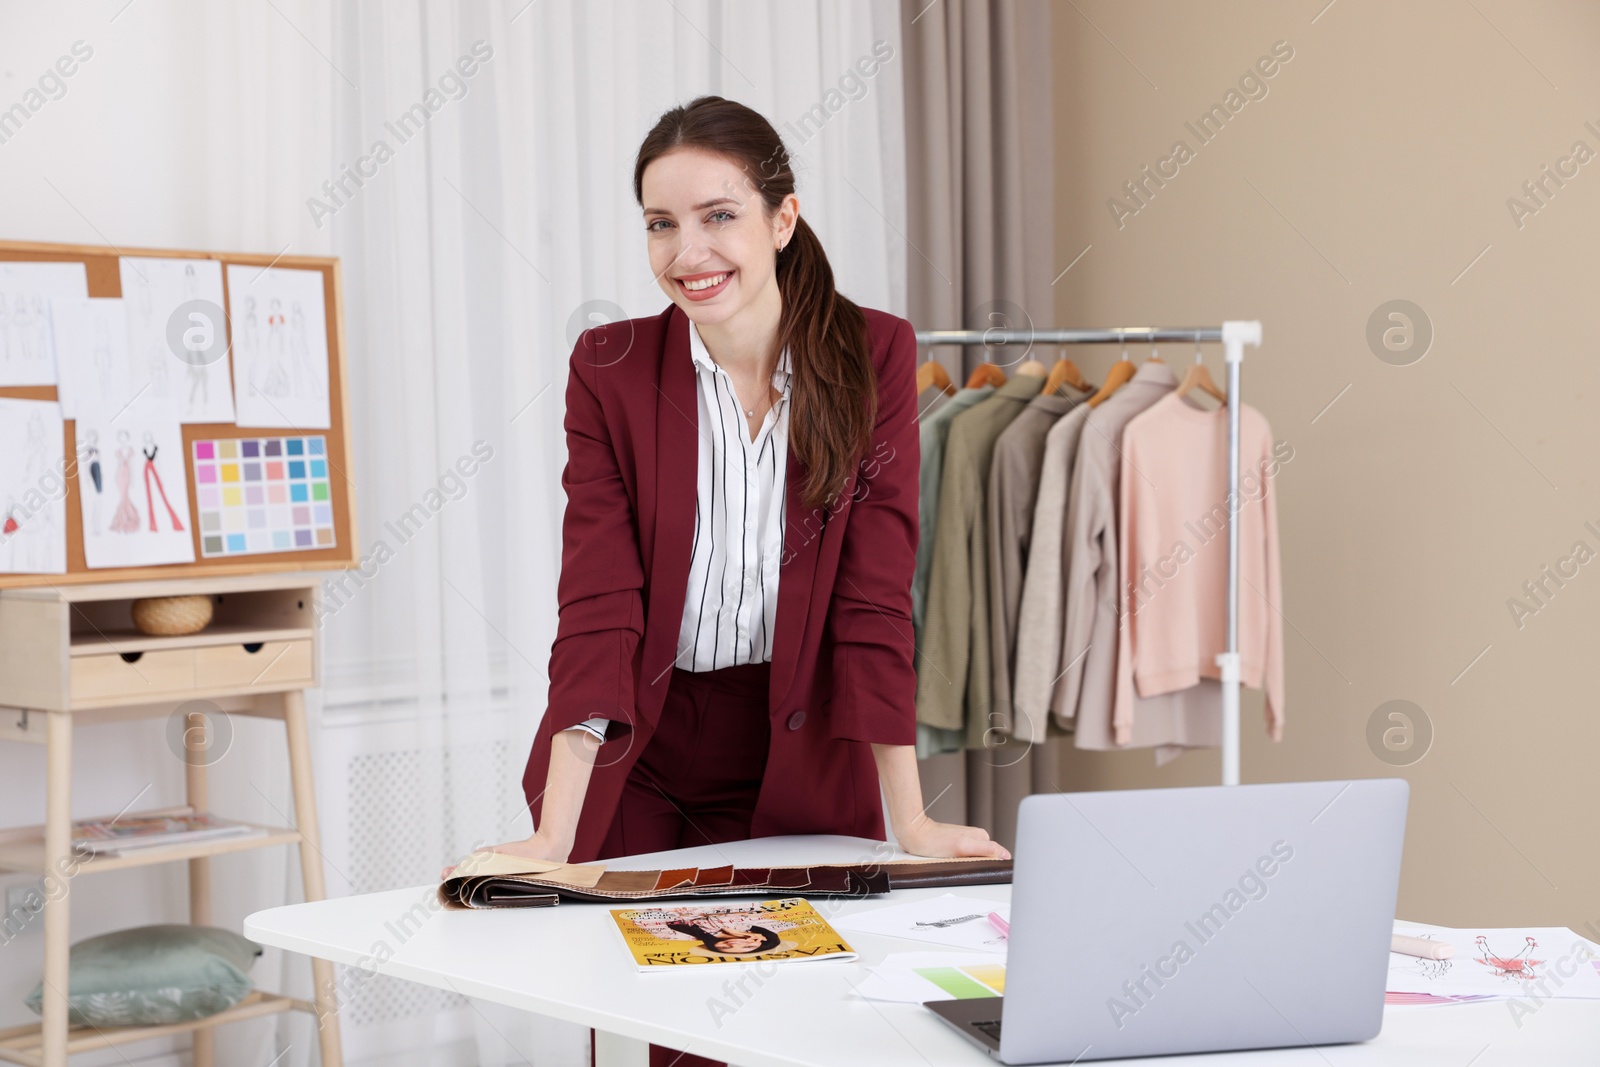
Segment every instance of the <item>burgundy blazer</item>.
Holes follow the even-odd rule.
[[[596,715],[613,720],[595,762],[570,858],[576,863],[594,858],[614,818],[625,778],[655,730],[672,673],[690,569],[696,505],[698,401],[686,316],[674,303],[658,315],[597,326],[581,334],[570,359],[564,424],[569,453],[561,481],[567,497],[558,588],[559,622],[550,657],[548,702],[522,782],[535,823],[539,821],[553,735]],[[753,816],[751,836],[829,833],[884,839],[878,776],[869,743],[908,745],[915,743],[915,673],[910,591],[918,538],[919,439],[915,390],[916,337],[909,321],[865,308],[879,397],[873,440],[835,504],[806,511],[799,500],[806,467],[788,450],[785,521],[768,704],[771,728],[766,772]]]

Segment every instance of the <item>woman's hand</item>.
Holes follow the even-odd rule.
[[[986,831],[978,827],[938,822],[924,816],[907,827],[894,826],[894,835],[901,849],[915,855],[935,858],[976,857],[1006,860],[1011,858],[1009,851],[991,839]]]
[[[558,841],[537,832],[529,838],[493,846],[487,850],[524,858],[562,863],[566,862],[572,847],[572,840]],[[459,864],[442,869],[440,877],[441,881],[452,876]]]
[[[552,738],[543,807],[538,827],[531,837],[494,846],[489,850],[525,858],[566,863],[573,847],[581,809],[599,742],[589,731],[581,729],[566,729]],[[449,877],[459,864],[442,870],[441,880]]]
[[[991,839],[982,828],[937,822],[928,816],[923,803],[918,769],[914,749],[912,745],[888,745],[873,743],[872,748],[888,808],[894,835],[902,849],[916,855],[939,858],[970,857],[1011,859],[1009,851]]]

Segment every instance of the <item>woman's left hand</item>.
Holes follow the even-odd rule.
[[[910,827],[895,827],[895,837],[901,849],[914,855],[936,858],[973,857],[1001,859],[1012,859],[1009,851],[991,839],[986,831],[978,827],[938,822],[924,816]]]

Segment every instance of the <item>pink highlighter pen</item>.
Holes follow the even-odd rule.
[[[991,925],[1001,934],[1002,938],[1009,939],[1009,923],[996,912],[989,912],[987,918]]]

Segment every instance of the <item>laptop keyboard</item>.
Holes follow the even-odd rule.
[[[981,1032],[994,1039],[999,1041],[1001,1034],[1001,1020],[980,1021],[975,1021],[969,1024]]]

